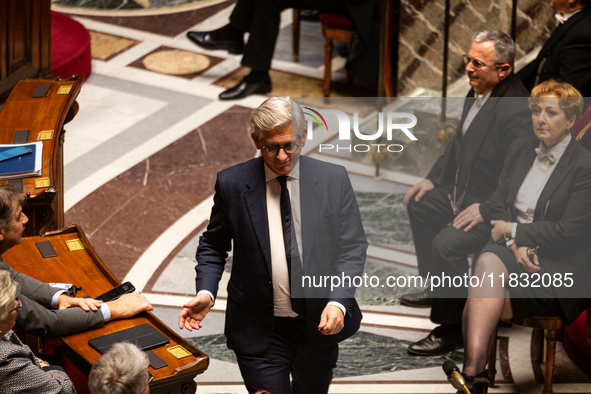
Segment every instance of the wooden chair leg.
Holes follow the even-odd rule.
[[[557,337],[557,330],[547,330],[546,337],[546,343],[547,347],[546,352],[546,371],[544,379],[544,385],[543,394],[553,394],[552,386],[553,384],[553,377],[555,358],[555,352]]]
[[[535,328],[533,334],[534,356],[536,363],[540,364],[543,362],[544,350],[544,330],[539,328]]]
[[[325,60],[324,65],[325,69],[324,78],[324,85],[323,89],[324,97],[329,97],[330,95],[331,87],[330,89],[331,73],[332,52],[333,46],[332,39],[325,38]]]
[[[292,57],[294,62],[299,62],[299,52],[300,30],[300,11],[297,9],[293,9],[292,14],[293,15],[292,20]]]
[[[498,325],[495,329],[489,345],[488,354],[488,364],[487,371],[489,379],[489,387],[494,387],[496,372],[496,361],[497,345]]]

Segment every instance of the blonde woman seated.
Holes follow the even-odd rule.
[[[35,356],[28,346],[24,345],[12,330],[16,320],[16,316],[21,307],[20,301],[16,298],[17,284],[11,279],[9,271],[0,270],[0,393],[7,393],[68,394],[76,392],[72,383],[65,372],[61,368],[52,366]]]
[[[485,277],[481,287],[471,287],[463,314],[464,352],[464,374],[473,394],[487,393],[488,381],[486,371],[488,345],[500,318],[518,321],[554,309],[558,310],[566,322],[571,323],[583,309],[583,300],[580,290],[590,278],[591,243],[588,238],[591,231],[591,155],[571,135],[570,129],[582,112],[583,102],[580,93],[569,84],[547,81],[534,88],[529,99],[535,137],[518,139],[512,145],[495,193],[490,197],[492,201],[491,219],[493,241],[484,248],[478,260],[473,275],[479,278]]]

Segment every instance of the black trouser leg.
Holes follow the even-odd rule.
[[[439,276],[441,286],[433,288],[433,302],[431,312],[431,320],[435,323],[444,325],[461,323],[463,311],[467,295],[468,289],[465,285],[469,283],[469,267],[467,259],[468,255],[480,252],[491,238],[491,228],[489,224],[481,223],[467,232],[462,229],[458,230],[451,225],[443,229],[435,238],[432,245],[433,268],[430,276]],[[437,280],[431,283],[437,284]]]
[[[407,208],[418,262],[419,273],[424,279],[433,269],[432,242],[440,231],[446,227],[453,219],[454,215],[449,202],[446,191],[442,188],[435,188],[424,196],[419,202],[415,202],[413,197]]]

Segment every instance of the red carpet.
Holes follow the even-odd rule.
[[[571,360],[584,372],[591,377],[591,360],[587,340],[587,334],[586,315],[587,311],[580,315],[578,319],[571,325],[565,327],[563,342],[565,350]]]
[[[75,74],[79,74],[83,76],[86,81],[91,73],[91,58],[90,35],[83,25],[64,14],[52,11],[51,14],[51,36],[52,56],[51,60],[53,73],[57,76],[65,79]]]

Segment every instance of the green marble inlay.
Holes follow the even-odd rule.
[[[463,352],[455,351],[448,354],[430,357],[419,357],[409,355],[406,349],[411,342],[367,332],[359,331],[352,337],[340,343],[338,364],[334,371],[334,378],[358,376],[442,366],[444,361],[450,359],[457,363],[461,363],[463,359]],[[188,338],[188,341],[213,359],[229,362],[237,363],[234,352],[227,348],[225,337],[221,334],[208,336]]]
[[[143,1],[123,0],[54,0],[53,3],[55,4],[72,7],[76,7],[101,10],[135,10],[154,9],[166,7],[174,7],[204,1],[202,0],[150,0],[147,2]]]
[[[400,269],[393,265],[385,262],[368,259],[365,265],[364,274],[368,277],[367,281],[369,285],[372,276],[379,278],[380,285],[376,287],[362,285],[356,289],[355,297],[360,305],[396,305],[400,304],[399,297],[405,294],[416,292],[423,290],[419,283],[408,279],[409,273]],[[388,277],[392,277],[389,282],[390,284],[398,283],[402,285],[406,283],[406,287],[389,287],[387,284]],[[399,276],[405,277],[405,280],[401,279],[395,282]]]
[[[72,7],[88,8],[92,9],[111,10],[120,10],[141,9],[145,9],[141,5],[132,0],[58,0],[53,2],[54,4]]]
[[[364,192],[355,192],[360,210],[364,229],[368,240],[373,243],[385,245],[413,245],[413,241],[406,206],[402,202],[404,194],[398,193],[392,194],[386,193]]]

